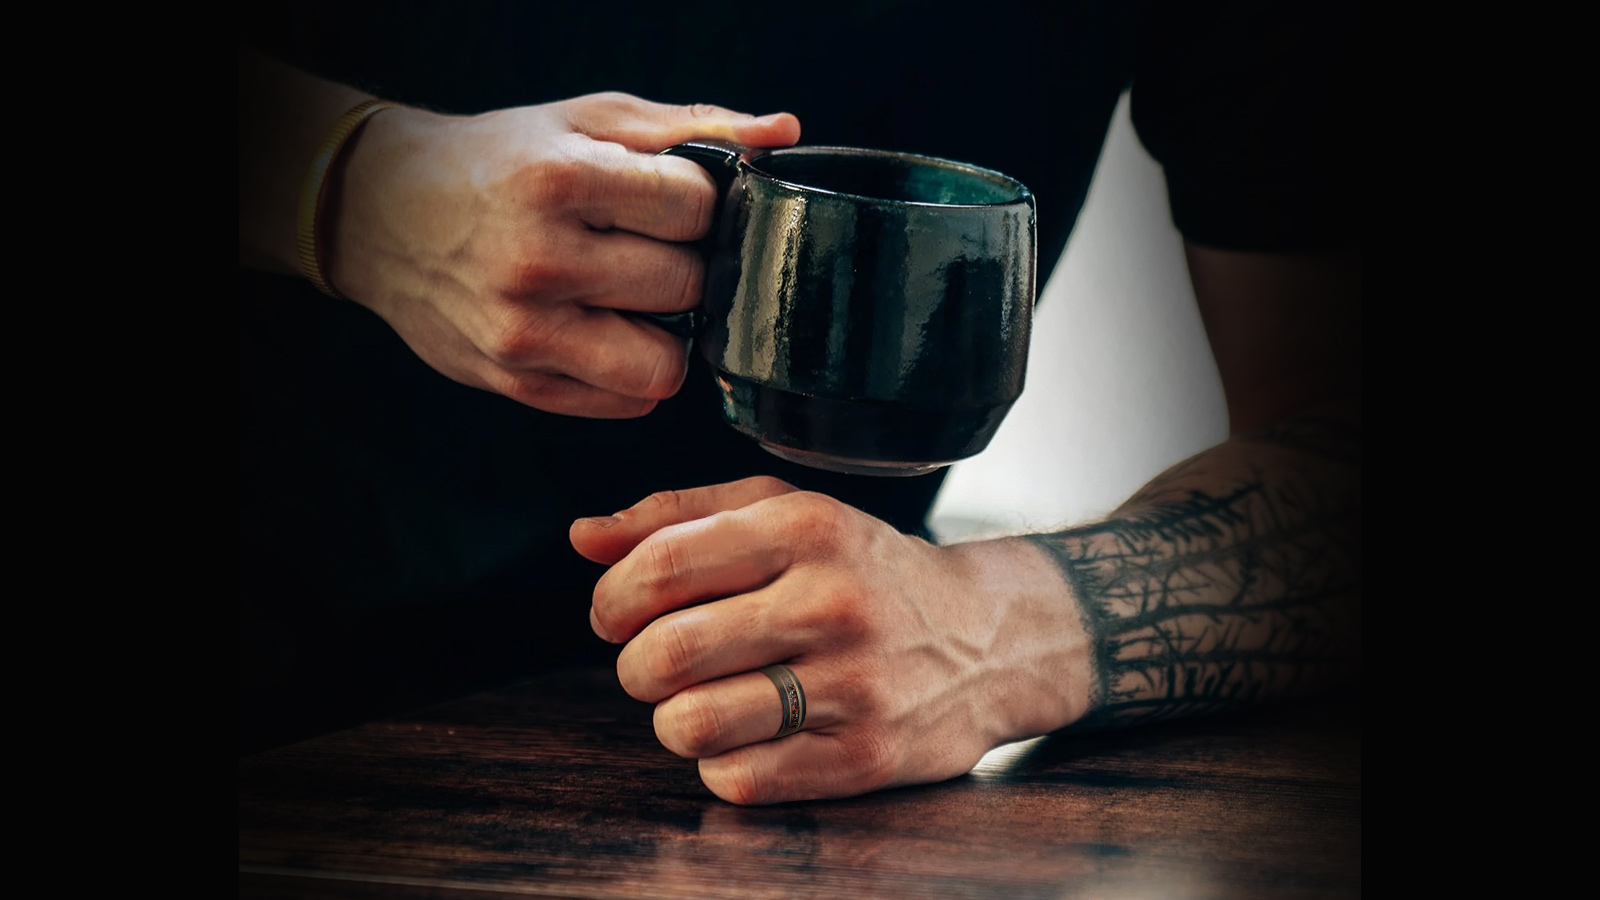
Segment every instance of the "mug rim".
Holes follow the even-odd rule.
[[[858,201],[895,206],[946,209],[978,209],[1011,207],[1022,203],[1033,204],[1033,192],[1018,179],[999,171],[945,158],[907,152],[843,146],[820,145],[777,148],[753,148],[739,159],[738,164],[769,182],[804,193],[838,197]],[[993,182],[1001,182],[1017,195],[1012,199],[989,203],[951,203],[895,199],[833,190],[788,180],[763,170],[758,163],[766,157],[807,154],[907,160],[940,168],[953,169]]]

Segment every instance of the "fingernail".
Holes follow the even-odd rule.
[[[601,517],[584,517],[575,521],[600,528],[608,528],[616,524],[620,520],[615,516],[605,516]]]
[[[774,124],[783,113],[775,113],[759,117],[755,120],[757,124],[767,125]]]

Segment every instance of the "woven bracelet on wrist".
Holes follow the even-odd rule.
[[[344,299],[326,277],[323,267],[323,243],[320,231],[321,218],[327,199],[327,177],[344,146],[360,127],[375,113],[398,105],[385,101],[373,99],[360,103],[341,116],[318,150],[305,179],[299,204],[297,220],[297,240],[299,259],[303,273],[322,292],[337,299]]]

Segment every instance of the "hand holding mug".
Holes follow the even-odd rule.
[[[859,474],[904,476],[929,472],[981,452],[1023,389],[1036,283],[1036,219],[1033,193],[1010,176],[973,165],[902,152],[844,147],[798,147],[764,151],[728,142],[700,140],[664,150],[699,162],[716,175],[723,197],[713,235],[703,246],[709,258],[699,348],[713,370],[726,421],[779,457],[810,466]]]
[[[471,116],[448,116],[406,107],[374,115],[346,153],[340,190],[326,213],[326,270],[341,292],[382,316],[423,360],[455,381],[497,392],[547,412],[595,417],[639,417],[679,389],[687,369],[685,342],[632,313],[675,313],[700,302],[705,264],[690,244],[707,233],[717,201],[713,181],[700,165],[656,152],[693,138],[714,137],[763,146],[786,146],[798,140],[799,122],[787,113],[758,118],[710,106],[669,106],[613,92]]]

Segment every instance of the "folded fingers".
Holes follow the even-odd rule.
[[[832,732],[808,731],[769,741],[748,744],[714,756],[699,758],[699,771],[704,784],[721,799],[744,806],[853,796],[903,782],[901,756],[885,732],[858,724]]]
[[[709,600],[717,600],[718,615],[748,608],[784,608],[785,600],[771,596],[752,599],[794,564],[794,541],[788,538],[782,524],[783,514],[772,506],[779,497],[757,501],[752,505],[666,526],[652,532],[597,581],[593,603],[601,636],[616,642],[629,641],[667,613]],[[728,605],[737,594],[745,604]],[[716,621],[714,614],[706,620],[708,625]],[[783,633],[781,628],[767,633]]]
[[[657,704],[654,716],[656,735],[664,746],[686,759],[716,756],[739,747],[774,739],[787,718],[787,697],[763,671],[748,671],[686,689]],[[842,723],[845,713],[841,690],[802,663],[789,667],[802,687],[804,713],[799,732],[824,730]]]
[[[652,494],[630,508],[610,515],[579,519],[572,525],[571,538],[576,549],[588,559],[608,565],[623,559],[642,542],[663,528],[733,510],[767,499],[795,492],[795,487],[770,476],[758,476],[737,481],[682,490],[663,491]]]
[[[654,703],[698,684],[730,676],[802,654],[818,642],[817,632],[797,615],[794,605],[782,601],[782,587],[773,587],[669,613],[650,622],[618,655],[617,668],[620,684],[633,698]]]

